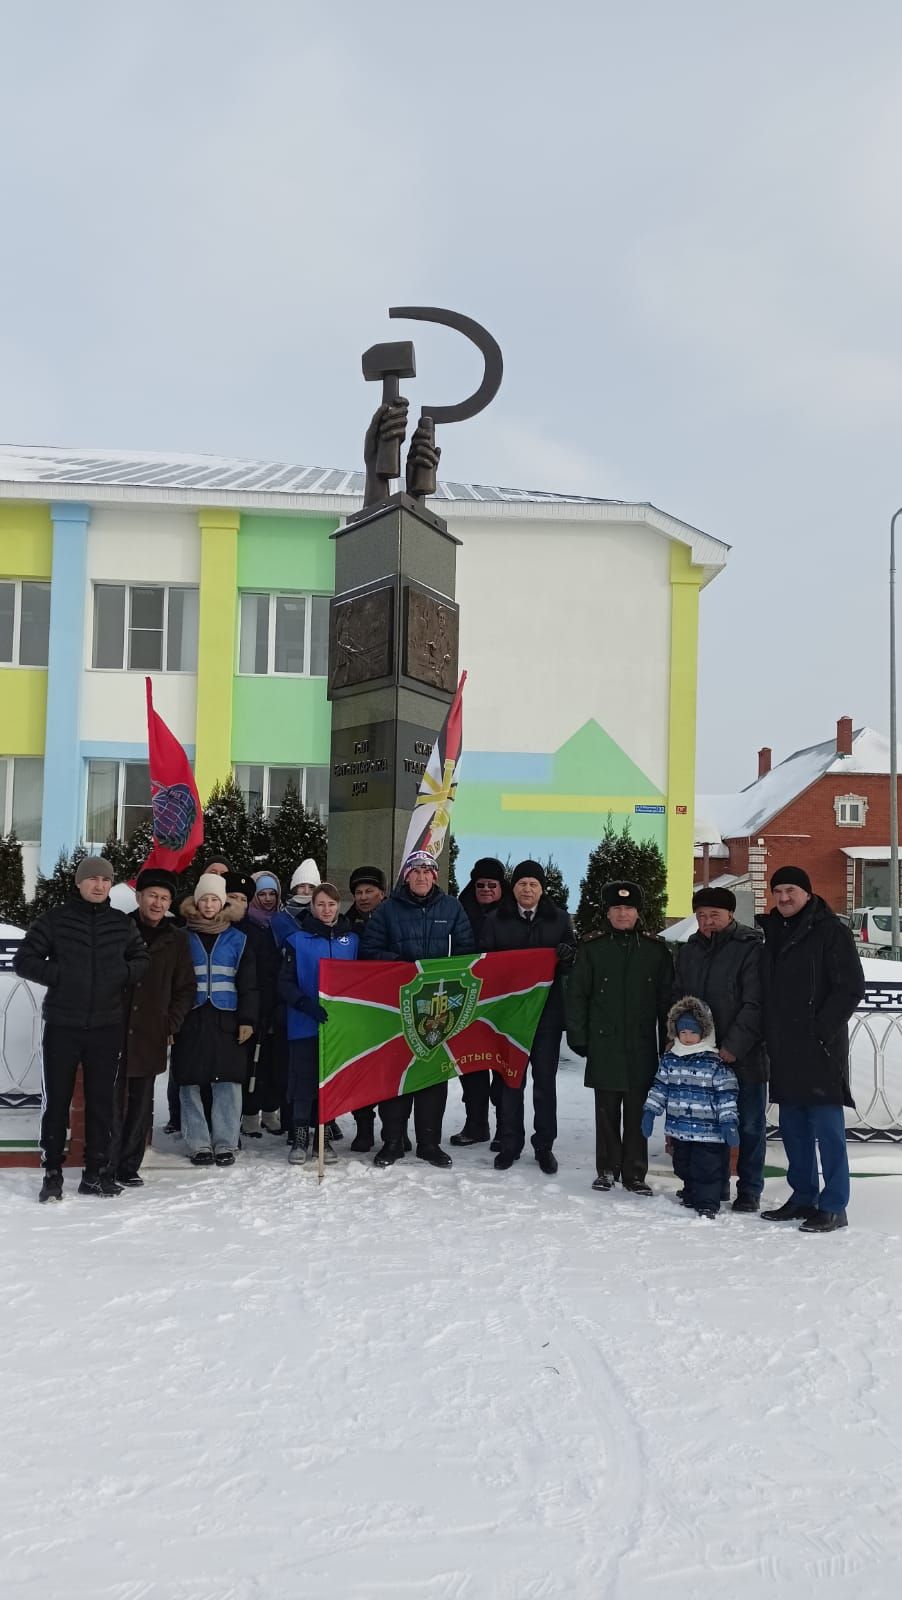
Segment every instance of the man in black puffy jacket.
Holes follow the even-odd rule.
[[[17,976],[48,988],[44,1002],[42,1151],[45,1174],[40,1200],[62,1199],[62,1170],[70,1108],[78,1064],[82,1065],[85,1099],[85,1162],[79,1193],[106,1196],[121,1194],[121,1187],[107,1168],[113,1122],[114,1090],[122,1045],[128,990],[149,971],[150,959],[146,945],[132,920],[108,904],[114,873],[107,859],[87,856],[77,867],[75,891],[67,902],[39,916],[28,931],[13,961]]]
[[[373,913],[361,934],[360,959],[409,961],[474,953],[475,947],[469,919],[457,900],[438,889],[436,861],[426,852],[415,852],[403,863],[401,884]],[[390,1166],[404,1155],[407,1122],[413,1107],[418,1157],[437,1167],[451,1167],[451,1158],[440,1147],[443,1115],[448,1093],[445,1081],[379,1104],[384,1143],[375,1158],[375,1165]]]
[[[557,1134],[556,1109],[556,1079],[564,1021],[563,974],[572,966],[576,953],[572,923],[569,914],[545,895],[545,873],[538,861],[524,860],[515,867],[511,877],[512,902],[502,901],[495,915],[486,923],[481,941],[486,952],[541,948],[557,950],[558,968],[538,1023],[530,1055],[533,1089],[534,1131],[532,1138],[535,1158],[544,1174],[553,1175],[558,1166],[552,1147]],[[524,1088],[516,1089],[504,1084],[501,1107],[500,1148],[493,1165],[500,1170],[508,1170],[520,1156],[525,1143]]]
[[[706,1003],[712,1012],[720,1058],[735,1071],[739,1084],[738,1104],[739,1114],[738,1191],[732,1210],[743,1213],[757,1213],[764,1184],[768,1063],[764,1040],[763,973],[764,944],[761,933],[735,921],[736,900],[731,890],[722,886],[702,887],[694,893],[692,902],[699,928],[676,953],[673,1000],[692,995]],[[728,1181],[723,1199],[729,1196]]]

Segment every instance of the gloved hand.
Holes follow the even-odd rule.
[[[724,1141],[730,1148],[738,1148],[739,1144],[739,1129],[737,1123],[728,1123],[723,1126],[722,1133]]]
[[[642,1135],[646,1140],[650,1138],[654,1130],[655,1115],[653,1111],[649,1110],[645,1110],[642,1117],[640,1126]]]
[[[328,1014],[316,997],[302,996],[297,1005],[297,1009],[319,1024],[328,1021]]]
[[[577,951],[575,945],[565,941],[559,944],[556,948],[556,954],[558,965],[564,970],[568,970],[574,963]]]

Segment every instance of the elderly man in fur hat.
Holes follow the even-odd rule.
[[[673,969],[668,945],[641,929],[642,890],[635,882],[619,881],[606,884],[601,892],[606,925],[599,936],[580,945],[566,995],[567,1041],[575,1054],[586,1057],[585,1084],[594,1090],[597,1175],[592,1188],[609,1191],[619,1177],[625,1190],[645,1196],[652,1192],[647,1183],[647,1142],[641,1130],[645,1098],[657,1071],[659,1054],[666,1036],[666,1020],[671,1001]]]
[[[739,1085],[738,1193],[732,1210],[743,1213],[757,1213],[764,1184],[768,1062],[764,1041],[763,984],[762,964],[764,949],[760,932],[735,921],[736,898],[730,889],[722,885],[696,889],[692,903],[699,929],[676,951],[674,1001],[687,994],[695,995],[711,1009],[721,1060],[735,1072]],[[729,1178],[722,1199],[729,1199]]]
[[[176,925],[169,914],[176,892],[176,879],[163,869],[147,868],[138,873],[135,888],[137,907],[130,918],[147,947],[150,958],[149,969],[135,980],[129,991],[124,1046],[117,1085],[108,1172],[119,1185],[134,1188],[143,1186],[140,1170],[152,1124],[155,1078],[166,1070],[168,1049],[191,1009],[197,988],[194,967],[186,933]]]

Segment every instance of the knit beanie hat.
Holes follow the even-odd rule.
[[[350,875],[349,882],[350,891],[353,894],[357,887],[363,885],[373,885],[385,893],[387,886],[384,872],[376,866],[361,866],[354,869]]]
[[[153,888],[160,888],[168,891],[172,900],[174,900],[177,892],[177,883],[174,875],[160,868],[145,868],[138,874],[135,884],[136,893]]]
[[[519,880],[526,878],[532,878],[538,881],[544,892],[546,885],[546,879],[544,870],[539,862],[527,859],[516,865],[511,876],[511,884],[512,888]],[[495,864],[500,866],[500,862]]]
[[[604,885],[602,891],[602,908],[605,913],[615,907],[631,907],[641,912],[643,905],[643,894],[640,886],[627,880],[609,882]]]
[[[417,868],[424,868],[432,871],[437,879],[438,869],[435,858],[426,851],[417,851],[410,854],[404,862],[402,869],[402,880],[405,882],[412,871]]]
[[[682,1014],[677,1018],[675,1026],[675,1032],[677,1036],[682,1031],[689,1030],[700,1034],[702,1032],[698,1018],[690,1013],[687,1012]]]
[[[194,892],[195,905],[205,895],[211,895],[218,899],[221,906],[225,905],[227,892],[225,879],[221,875],[210,873],[203,873],[198,880]]]
[[[809,895],[813,894],[811,882],[807,873],[801,868],[789,865],[776,870],[770,880],[770,886],[772,890],[781,885],[796,886]]]
[[[99,856],[87,856],[78,864],[75,874],[75,882],[78,886],[88,878],[97,877],[108,879],[112,885],[115,875],[113,867],[107,859]]]
[[[506,883],[506,876],[504,866],[498,858],[481,858],[474,863],[470,873],[470,880],[473,884],[479,879],[495,881],[502,885]]]
[[[294,890],[300,885],[315,887],[319,885],[321,881],[320,873],[313,858],[306,858],[295,870],[290,881],[290,889]]]
[[[710,886],[701,888],[694,892],[692,900],[692,907],[693,911],[703,908],[722,909],[732,913],[736,910],[736,898],[732,891],[725,887]]]
[[[252,875],[256,893],[271,891],[281,896],[281,886],[278,878],[274,873],[267,871],[260,871]]]

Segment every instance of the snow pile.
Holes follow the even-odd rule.
[[[321,1189],[312,1172],[289,1169],[281,1141],[249,1152],[232,1171],[149,1168],[146,1188],[105,1204],[69,1195],[61,1207],[38,1207],[35,1172],[0,1171],[3,1286],[4,1455],[8,1464],[0,1539],[6,1600],[510,1600],[760,1599],[765,1594],[888,1600],[902,1581],[902,1513],[899,1502],[902,1178],[854,1179],[850,1230],[824,1239],[733,1215],[703,1223],[673,1204],[673,1180],[655,1176],[655,1198],[594,1194],[591,1101],[576,1063],[561,1069],[560,1175],[545,1180],[527,1151],[512,1173],[495,1174],[486,1146],[456,1153],[453,1171],[439,1174],[411,1157],[385,1173],[343,1150]],[[894,1166],[891,1152],[868,1150],[871,1171]],[[445,1129],[459,1126],[456,1088]]]

